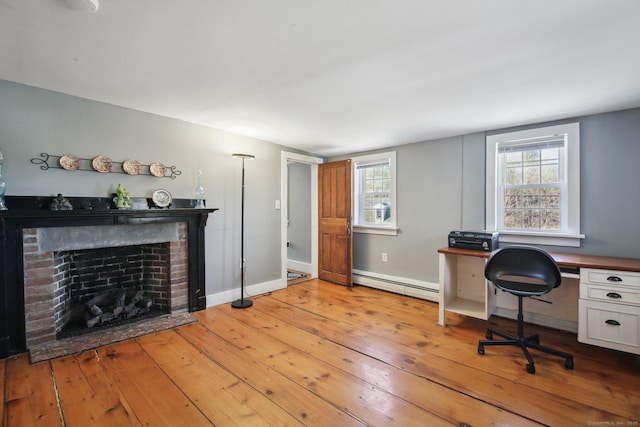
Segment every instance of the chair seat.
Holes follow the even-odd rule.
[[[494,283],[498,288],[506,292],[508,292],[518,296],[538,296],[543,295],[549,292],[550,290],[547,285],[541,285],[526,283],[512,281],[506,280],[496,279]]]

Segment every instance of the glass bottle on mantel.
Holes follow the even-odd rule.
[[[205,208],[204,200],[205,194],[204,189],[202,186],[202,172],[200,168],[198,168],[197,173],[197,186],[195,189],[195,197],[196,199],[195,208],[199,209],[204,208]]]
[[[3,156],[1,149],[0,152],[0,210],[7,210],[7,208],[5,204],[5,200],[4,198],[6,190],[6,183],[3,178],[2,176]]]

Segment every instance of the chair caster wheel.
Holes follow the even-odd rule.
[[[486,339],[491,340],[493,339],[493,335],[491,331],[487,331],[485,335]]]
[[[564,364],[565,368],[569,369],[573,369],[574,367],[573,358],[570,358],[566,359]]]
[[[484,346],[479,346],[477,350],[478,354],[484,355]]]
[[[527,363],[526,368],[527,372],[531,374],[535,373],[535,365],[532,363],[528,364]]]

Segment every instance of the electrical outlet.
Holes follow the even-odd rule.
[[[385,254],[383,251],[382,256],[382,262],[386,262],[388,261],[388,257],[386,252]]]

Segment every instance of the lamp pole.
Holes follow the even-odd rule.
[[[253,306],[253,301],[249,299],[244,299],[244,289],[246,270],[246,261],[244,255],[244,215],[245,193],[245,165],[244,163],[246,159],[254,159],[255,156],[248,154],[235,153],[231,155],[235,158],[242,159],[242,180],[241,203],[241,298],[232,302],[232,308],[247,308]]]

